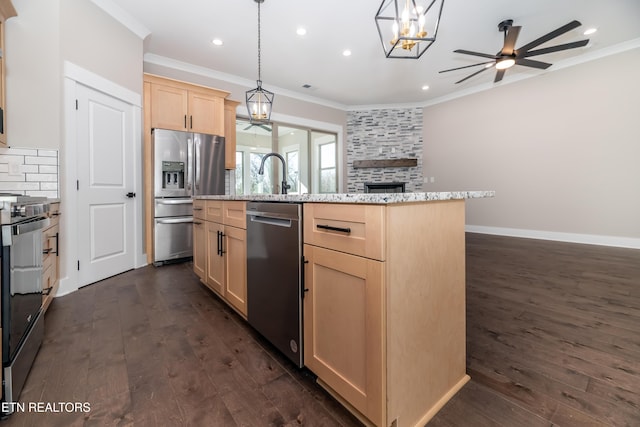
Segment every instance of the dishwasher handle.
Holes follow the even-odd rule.
[[[276,226],[290,228],[292,225],[292,219],[287,219],[269,216],[261,215],[250,215],[250,221],[253,222],[266,224]]]

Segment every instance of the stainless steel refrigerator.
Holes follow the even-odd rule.
[[[225,144],[224,137],[186,132],[160,129],[153,129],[154,185],[155,204],[154,209],[154,264],[159,265],[163,263],[192,257],[192,195],[224,195],[225,187],[224,176]]]

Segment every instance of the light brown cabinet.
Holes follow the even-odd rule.
[[[224,98],[228,96],[228,92],[190,85],[180,82],[148,76],[146,81],[150,82],[151,100],[151,128],[159,128],[224,136]]]
[[[241,102],[229,100],[225,100],[224,109],[225,107],[225,122],[224,126],[225,132],[224,134],[225,138],[225,169],[236,169],[236,109]]]
[[[60,255],[59,246],[60,239],[59,228],[60,203],[51,203],[49,212],[50,224],[47,228],[43,230],[43,277],[42,281],[43,301],[42,303],[43,311],[47,310],[53,298],[57,291],[59,284],[59,270],[60,262],[59,253]]]
[[[193,263],[194,271],[199,278],[204,282],[206,279],[207,246],[206,239],[205,206],[205,200],[193,200],[193,216],[194,220],[193,225]]]
[[[5,45],[4,41],[5,25],[5,21],[10,18],[17,15],[17,14],[11,0],[0,0],[0,146],[7,146],[6,131],[7,126],[6,117],[6,107],[5,62]]]
[[[233,308],[245,317],[247,316],[246,251],[246,203],[237,201],[201,200],[194,200],[194,209],[200,208],[204,202],[204,222],[197,224],[194,220],[194,271],[207,286],[218,294]]]
[[[465,354],[465,315],[464,200],[384,205],[304,204],[305,276],[304,323],[305,365],[318,376],[318,382],[355,414],[365,425],[384,426],[422,426],[467,382]]]

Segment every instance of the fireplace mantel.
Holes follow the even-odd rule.
[[[388,159],[366,160],[357,160],[353,161],[353,168],[381,168],[404,167],[417,167],[417,158],[402,158],[400,159]]]

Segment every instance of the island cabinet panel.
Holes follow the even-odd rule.
[[[243,217],[246,207],[246,202],[240,201],[205,200],[198,199],[194,201],[194,271],[209,288],[214,291],[239,313],[246,318],[247,314],[246,281],[246,222]],[[201,224],[197,224],[199,216],[204,219]],[[204,250],[199,250],[197,246],[204,246]],[[203,209],[196,213],[196,209]]]
[[[225,291],[224,295],[226,300],[240,312],[247,315],[247,300],[246,295],[247,291],[246,270],[247,254],[246,247],[247,243],[246,234],[246,230],[231,226],[225,226],[224,239],[225,247],[223,248],[226,258],[226,264]]]
[[[206,282],[207,274],[207,237],[205,215],[206,204],[204,200],[193,200],[193,216],[194,220],[193,225],[193,263],[194,271],[201,281]]]
[[[367,426],[424,426],[447,401],[468,381],[465,362],[465,301],[464,200],[379,205],[304,204],[305,232],[304,236],[305,278],[304,321],[305,363],[318,377],[318,382],[355,414]],[[355,236],[333,235],[331,230],[316,231],[317,225],[326,223],[356,230]]]
[[[384,405],[382,393],[384,377],[383,364],[384,353],[383,304],[383,277],[384,263],[323,248],[304,245],[305,259],[308,263],[305,272],[305,285],[308,290],[304,302],[305,365],[315,373],[329,387],[357,410],[377,425],[382,425]]]

